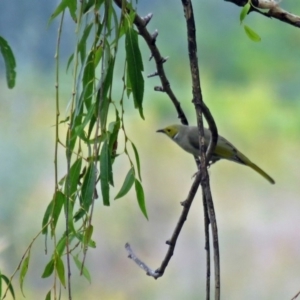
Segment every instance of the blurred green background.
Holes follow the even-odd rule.
[[[300,101],[299,97],[300,85],[300,32],[297,28],[254,14],[247,17],[245,22],[261,36],[261,43],[250,42],[239,23],[239,8],[223,1],[194,1],[197,24],[198,52],[204,98],[215,118],[220,133],[276,180],[274,187],[249,168],[223,161],[210,168],[211,184],[219,228],[221,263],[221,292],[224,299],[289,299],[300,290],[300,198],[300,157]],[[139,210],[133,190],[124,198],[112,202],[111,207],[103,207],[100,199],[96,204],[94,223],[94,237],[98,248],[89,250],[86,264],[92,274],[92,285],[79,276],[76,268],[72,266],[74,299],[205,299],[205,261],[203,216],[201,192],[197,195],[176,247],[174,255],[164,276],[156,281],[146,276],[127,256],[124,246],[128,241],[140,257],[154,269],[158,267],[167,250],[165,242],[171,235],[181,210],[179,202],[185,199],[192,183],[191,175],[196,171],[193,159],[165,137],[154,132],[158,129],[176,121],[176,112],[165,94],[153,91],[153,87],[160,84],[158,78],[145,79],[145,121],[140,119],[130,100],[126,105],[127,132],[139,149],[149,220],[146,221]],[[0,3],[0,34],[6,38],[13,49],[17,60],[17,86],[9,91],[4,78],[4,64],[0,59],[0,131],[1,137],[0,200],[0,268],[7,276],[13,272],[26,248],[41,227],[42,217],[54,191],[54,141],[55,103],[54,56],[58,21],[53,22],[47,29],[47,22],[57,3],[44,3],[37,0],[17,3],[5,0]],[[180,100],[191,124],[195,123],[195,115],[191,101],[191,84],[187,54],[186,29],[180,1],[141,1],[137,5],[141,16],[153,11],[154,16],[148,27],[150,31],[159,30],[157,44],[162,54],[170,57],[165,66],[172,87]],[[33,249],[31,262],[25,284],[26,299],[43,299],[52,284],[52,279],[42,280],[41,275],[50,255],[44,255],[44,239],[39,237]],[[74,48],[74,24],[68,19],[63,32],[61,97],[63,104],[61,112],[64,120],[71,91],[71,74],[65,74],[66,61]],[[112,197],[117,193],[129,168],[128,160],[123,156],[115,161],[114,170],[116,187],[112,192]],[[140,38],[146,75],[155,71],[154,62],[148,61],[149,51]],[[287,9],[300,14],[299,8],[294,1],[281,3]],[[60,149],[60,178],[65,174],[64,149]],[[117,76],[115,86],[121,85],[121,78]],[[22,297],[17,287],[18,299]],[[66,129],[62,125],[62,137]],[[67,299],[65,291],[61,299]]]

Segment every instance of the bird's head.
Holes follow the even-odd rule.
[[[157,132],[161,132],[166,134],[166,135],[172,139],[174,139],[179,132],[181,127],[181,125],[172,125],[168,126],[162,129],[158,130],[157,131]]]

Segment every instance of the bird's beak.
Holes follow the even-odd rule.
[[[160,129],[155,132],[159,132],[164,133],[164,129]]]

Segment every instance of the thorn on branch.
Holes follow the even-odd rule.
[[[152,43],[154,44],[156,41],[156,39],[158,35],[158,31],[156,28],[154,32],[151,36],[152,38]]]
[[[167,57],[162,58],[161,63],[165,63],[169,58],[169,56],[165,56]]]
[[[152,73],[148,75],[147,74],[147,78],[149,78],[154,77],[158,75],[158,72],[156,71]]]
[[[153,13],[150,13],[145,16],[146,17],[141,18],[144,22],[144,27],[146,27],[152,18],[153,17]]]
[[[164,88],[160,86],[155,86],[154,89],[155,91],[164,92],[165,92]]]
[[[151,54],[149,58],[149,60],[150,62],[153,57],[153,54]]]

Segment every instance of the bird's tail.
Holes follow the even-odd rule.
[[[275,183],[274,179],[269,176],[269,175],[256,165],[250,161],[247,164],[248,166],[257,172],[270,182],[271,184],[275,184]]]
[[[273,178],[271,177],[265,172],[255,164],[250,161],[246,156],[241,153],[242,152],[237,151],[237,156],[241,163],[242,163],[248,166],[254,170],[266,179],[272,184],[275,184],[275,182]]]

